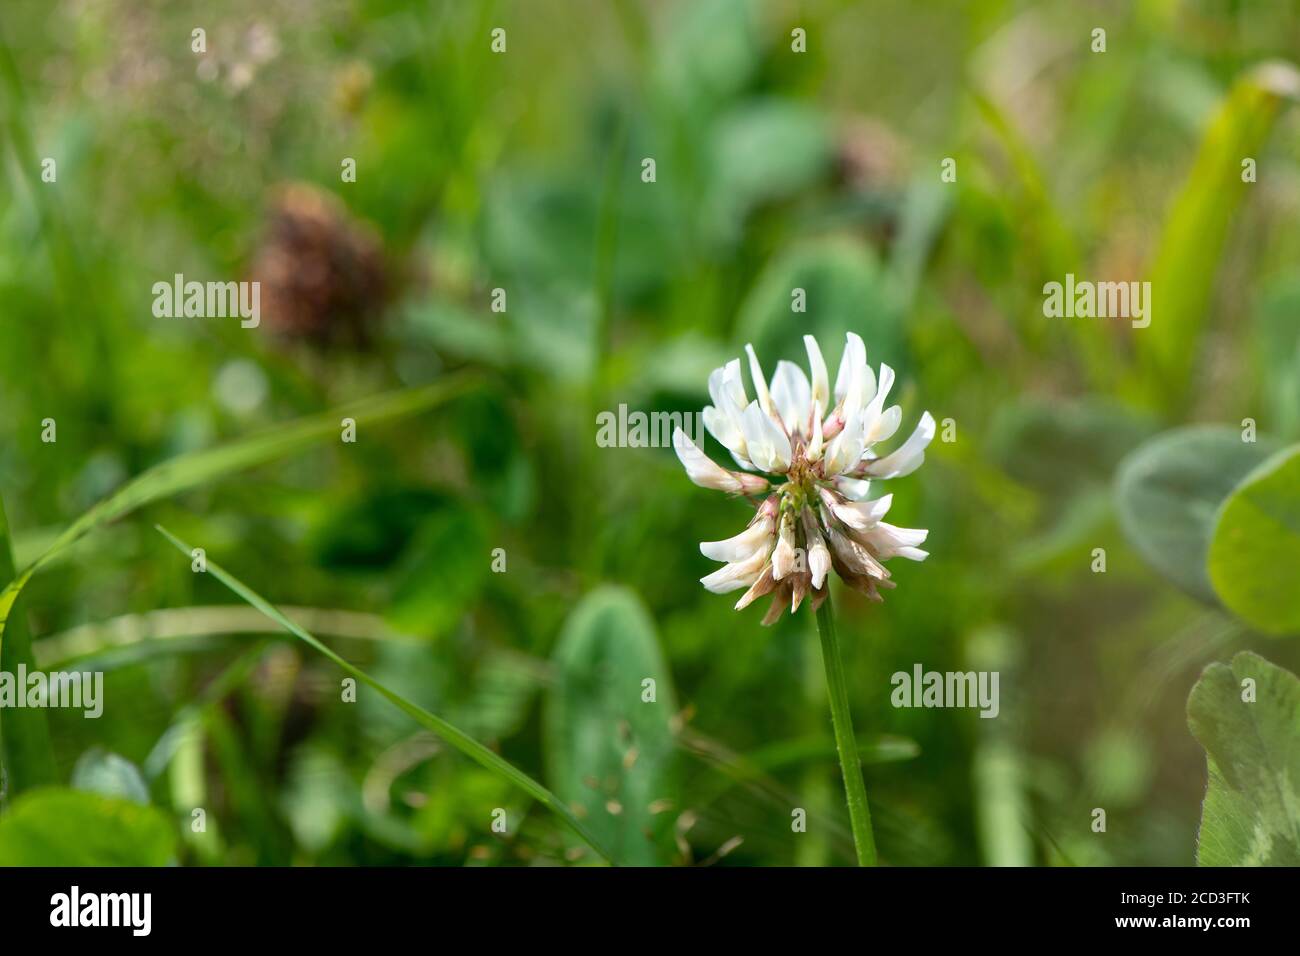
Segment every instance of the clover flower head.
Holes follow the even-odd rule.
[[[748,400],[739,358],[712,372],[707,383],[712,403],[703,409],[704,426],[729,452],[741,470],[725,469],[714,462],[679,428],[674,431],[674,447],[692,482],[757,500],[756,514],[745,530],[730,539],[700,544],[702,554],[724,565],[700,580],[708,590],[718,593],[747,589],[736,605],[738,611],[768,593],[775,594],[763,623],[774,623],[788,604],[793,613],[810,594],[815,608],[826,598],[828,575],[832,567],[847,584],[879,602],[881,589],[894,586],[884,562],[896,556],[923,561],[926,530],[897,527],[884,521],[893,495],[870,498],[873,482],[909,475],[924,462],[924,452],[936,432],[934,418],[926,411],[910,437],[890,453],[878,457],[873,447],[894,437],[903,417],[899,406],[884,407],[895,377],[893,370],[882,362],[878,377],[867,363],[863,339],[850,331],[832,392],[822,352],[813,336],[804,335],[811,378],[797,364],[780,360],[769,385],[751,345],[745,346],[756,400]]]

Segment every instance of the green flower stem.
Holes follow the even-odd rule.
[[[876,848],[870,819],[870,814],[852,722],[844,672],[835,629],[830,593],[816,613],[817,628],[820,639],[828,689],[834,733],[843,776],[847,803],[859,866],[875,866],[877,862]]]

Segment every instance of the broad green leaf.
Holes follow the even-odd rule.
[[[1187,707],[1190,730],[1207,752],[1208,782],[1198,840],[1197,862],[1206,866],[1268,865],[1273,866],[1300,866],[1300,679],[1253,653],[1243,652],[1234,657],[1230,666],[1220,663],[1209,664],[1190,693]]]
[[[1300,446],[1294,446],[1273,457],[1248,475],[1223,503],[1209,548],[1208,571],[1213,587],[1223,604],[1254,627],[1271,634],[1300,632],[1300,505]]]
[[[766,267],[741,307],[735,333],[739,342],[752,342],[769,378],[781,358],[807,366],[802,335],[815,335],[833,376],[849,330],[859,333],[867,343],[868,360],[873,366],[886,361],[906,381],[906,359],[899,310],[884,273],[870,247],[855,240],[839,238],[802,243],[781,254]],[[806,313],[792,312],[792,293],[796,288],[806,291]]]
[[[464,616],[468,608],[475,605],[490,572],[489,561],[492,549],[489,540],[490,525],[478,507],[459,502],[457,507],[445,510],[425,520],[399,573],[388,618],[399,629],[418,634],[436,636],[442,634]],[[481,556],[482,561],[471,558],[448,560],[448,555]]]
[[[594,850],[607,860],[614,861],[598,837],[551,791],[486,747],[440,717],[409,701],[338,655],[305,630],[286,617],[272,604],[227,572],[209,556],[206,571],[234,593],[362,683],[372,688],[423,726],[476,762],[504,778],[551,810]],[[158,526],[159,531],[188,557],[192,548],[163,528]]]
[[[1139,447],[1120,464],[1116,482],[1119,522],[1130,542],[1154,568],[1190,594],[1210,603],[1217,601],[1204,565],[1218,507],[1239,481],[1271,453],[1275,446],[1265,441],[1243,442],[1240,430],[1221,426],[1190,426],[1166,432]]]
[[[1256,188],[1242,180],[1242,162],[1245,157],[1257,157],[1285,101],[1300,94],[1300,75],[1290,64],[1277,62],[1260,65],[1237,81],[1206,131],[1191,170],[1168,215],[1150,277],[1152,294],[1151,325],[1132,332],[1139,363],[1132,384],[1133,390],[1156,400],[1164,407],[1178,407],[1187,398],[1222,253],[1233,220],[1248,189]]]
[[[175,835],[171,823],[155,808],[113,797],[62,788],[38,788],[21,795],[0,819],[0,866],[84,867],[95,866],[164,866],[174,861]]]
[[[199,452],[183,455],[150,468],[75,520],[34,563],[25,568],[0,594],[0,650],[3,646],[4,629],[15,601],[33,574],[68,546],[90,532],[145,505],[245,469],[251,468],[292,454],[322,439],[338,436],[342,418],[353,418],[359,429],[435,407],[464,392],[473,381],[468,377],[455,375],[418,389],[385,394],[265,430],[253,436]]]
[[[832,156],[830,134],[821,112],[795,102],[772,99],[747,102],[718,120],[710,147],[711,184],[708,194],[709,217],[719,238],[731,242],[741,230],[746,214],[761,204],[786,198],[814,184],[830,166]]]
[[[580,808],[580,814],[622,865],[650,865],[670,861],[673,815],[654,804],[672,797],[675,742],[670,723],[675,707],[671,676],[661,654],[651,619],[637,598],[627,590],[604,587],[586,596],[569,616],[553,655],[557,679],[545,698],[544,726],[548,774],[558,793],[569,804]],[[654,680],[654,701],[643,700],[647,680]]]
[[[683,6],[665,21],[665,33],[657,48],[654,76],[658,86],[681,103],[683,109],[706,110],[739,94],[759,70],[761,56],[760,33],[755,22],[754,7],[746,0],[698,0]]]

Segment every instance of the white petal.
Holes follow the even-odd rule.
[[[830,394],[829,387],[828,371],[820,348],[815,338],[811,335],[804,335],[803,339],[808,356],[811,381],[811,396],[814,403],[820,402],[821,409],[829,407]]]
[[[805,451],[805,458],[811,463],[820,459],[824,449],[822,422],[823,406],[821,402],[814,401],[812,425],[812,435]]]
[[[764,552],[758,551],[745,561],[729,563],[708,575],[700,579],[705,588],[714,593],[723,593],[749,587],[758,579],[767,562],[767,557]]]
[[[886,399],[891,389],[895,379],[894,370],[887,364],[881,362],[878,386],[871,396],[863,395],[863,403],[867,404],[871,413],[869,417],[873,419],[881,414]]]
[[[909,556],[916,551],[917,547],[925,541],[929,532],[924,529],[913,529],[897,527],[882,521],[863,535],[873,551],[883,560],[902,555]],[[920,560],[913,556],[912,560]]]
[[[864,449],[862,441],[862,418],[860,412],[854,411],[846,422],[842,431],[831,441],[826,453],[823,465],[823,474],[828,478],[840,474],[857,463],[861,457]]]
[[[864,447],[868,448],[877,442],[886,441],[894,435],[901,423],[902,411],[900,406],[896,405],[885,410],[874,418],[864,430]]]
[[[751,344],[746,344],[746,350],[749,360],[751,378],[755,388],[758,403],[764,412],[772,414],[772,404],[765,379],[760,365],[754,350]]]
[[[807,377],[800,366],[782,359],[778,364],[771,386],[771,397],[774,408],[782,421],[788,434],[802,434],[808,431],[808,423],[812,412],[811,391]]]
[[[762,549],[766,552],[770,546],[773,535],[773,524],[770,518],[760,516],[744,531],[728,539],[714,542],[701,542],[699,546],[702,554],[713,560],[723,562],[740,562],[752,557],[756,550]]]
[[[793,570],[795,562],[794,547],[791,536],[782,533],[772,554],[772,571],[774,580],[779,580],[783,578]]]
[[[744,456],[746,448],[743,432],[725,413],[711,405],[705,406],[701,414],[705,427],[716,440],[735,455]]]
[[[837,374],[834,394],[837,402],[842,401],[848,393],[859,373],[859,369],[865,365],[866,359],[865,346],[860,336],[853,332],[848,332],[846,336],[846,343]]]
[[[917,427],[901,447],[884,457],[870,462],[862,469],[862,473],[877,478],[891,478],[905,476],[915,471],[924,461],[924,451],[934,436],[936,427],[934,419],[928,411],[923,414]]]
[[[836,501],[833,496],[827,499],[833,513],[847,526],[857,532],[865,532],[872,529],[888,511],[892,503],[892,493],[876,500],[856,502]]]
[[[751,402],[745,410],[742,422],[750,459],[760,470],[773,473],[783,473],[788,469],[791,457],[791,448],[789,438],[773,418],[761,409],[758,402]]]
[[[858,501],[865,500],[869,494],[870,484],[868,480],[839,476],[834,479],[834,484],[837,491],[850,501]]]
[[[728,362],[724,369],[722,392],[728,397],[728,404],[738,412],[742,410],[749,402],[744,386],[740,360],[736,358]]]

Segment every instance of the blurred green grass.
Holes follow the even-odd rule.
[[[611,408],[698,412],[708,371],[752,341],[767,364],[801,357],[800,336],[816,333],[833,364],[846,329],[898,372],[903,404],[955,421],[957,441],[935,443],[925,468],[895,490],[898,523],[930,528],[930,560],[902,569],[883,607],[836,595],[859,736],[915,740],[915,757],[866,767],[882,859],[889,864],[1191,864],[1206,768],[1182,710],[1200,667],[1247,646],[1296,671],[1300,649],[1260,637],[1156,576],[1122,534],[1110,491],[1119,461],[1160,429],[1255,418],[1270,441],[1300,439],[1300,367],[1297,121],[1282,99],[1244,85],[1261,62],[1299,59],[1300,11],[1225,1],[1120,3],[566,2],[405,3],[392,0],[157,5],[15,1],[1,11],[5,187],[0,197],[0,488],[21,567],[78,515],[151,465],[267,426],[468,368],[485,384],[443,410],[159,503],[82,541],[34,579],[23,598],[38,652],[44,638],[129,615],[230,602],[218,584],[190,573],[149,527],[156,521],[193,540],[276,604],[383,615],[384,640],[332,634],[343,656],[600,815],[611,781],[564,778],[544,713],[570,675],[557,646],[575,604],[605,583],[623,586],[645,610],[673,698],[674,751],[653,843],[655,861],[754,865],[847,862],[852,856],[823,701],[804,676],[818,667],[810,619],[802,615],[766,630],[696,583],[710,568],[695,543],[730,536],[745,510],[689,485],[669,449],[598,449],[594,415]],[[152,802],[177,824],[181,862],[295,864],[577,862],[559,825],[378,701],[338,704],[336,669],[277,638],[259,646],[232,622],[173,642],[160,633],[102,658],[109,702],[102,720],[49,710],[58,781],[94,746],[140,766]],[[272,275],[301,323],[154,319],[150,287],[178,272],[200,280]],[[1121,321],[1044,319],[1041,286],[1065,276],[1157,281],[1156,314],[1187,316],[1151,337]],[[890,707],[889,675],[919,662],[933,670],[1001,669],[1003,716]],[[276,191],[289,182],[334,198],[287,209]],[[807,756],[753,772],[748,758],[799,744]],[[1248,143],[1259,181],[1221,189]],[[182,714],[194,732],[173,750],[161,742]],[[500,805],[521,826],[494,835],[489,812]],[[382,262],[355,254],[363,233],[379,237]],[[357,296],[369,272],[383,275],[385,296]],[[195,799],[208,809],[208,833],[189,832]],[[1108,835],[1089,830],[1094,806],[1110,807]],[[809,833],[790,833],[794,806],[809,809]],[[808,290],[808,313],[790,313],[793,286]],[[508,52],[492,54],[489,32],[506,28]],[[808,53],[790,52],[793,28],[808,31]],[[583,753],[603,768],[614,739]],[[57,159],[57,182],[40,181],[42,158]],[[208,53],[190,51],[193,28],[206,29]],[[40,441],[43,419],[57,420],[58,443]],[[656,182],[640,181],[642,158],[656,158]],[[1107,29],[1106,53],[1089,50],[1096,26]],[[339,180],[344,157],[356,159],[356,182]],[[957,182],[939,180],[946,157],[956,159]]]

